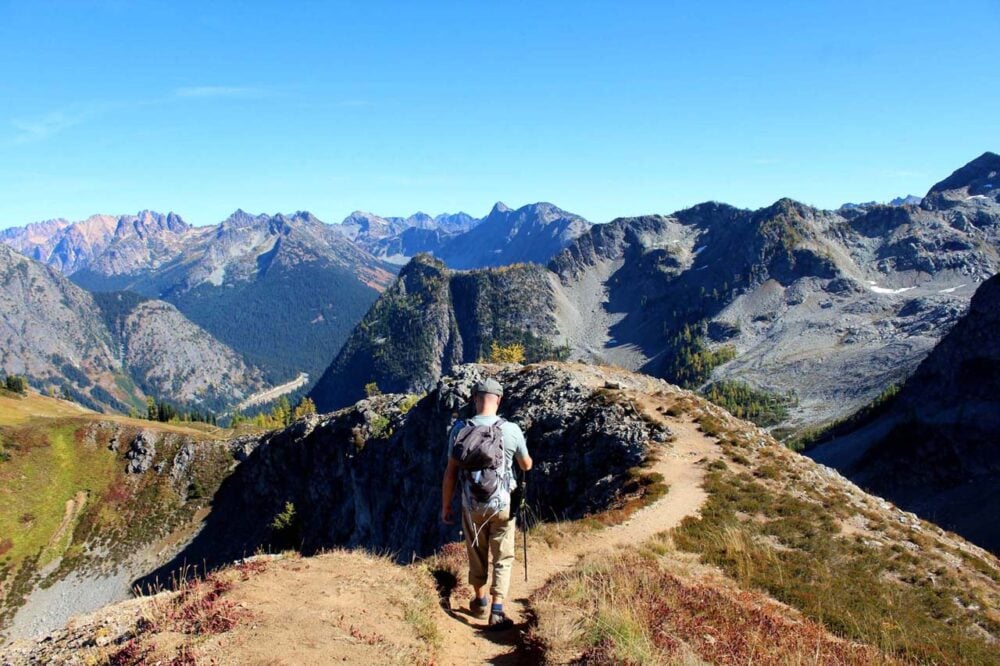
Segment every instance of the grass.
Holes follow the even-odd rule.
[[[707,475],[706,488],[710,496],[699,517],[687,517],[673,535],[680,549],[699,554],[703,561],[718,566],[745,588],[761,590],[803,612],[805,616],[843,637],[877,647],[881,651],[907,661],[922,663],[997,663],[997,652],[974,635],[984,629],[996,635],[998,628],[981,615],[968,612],[966,608],[985,603],[947,570],[932,576],[933,562],[923,555],[915,555],[897,542],[894,548],[871,548],[861,538],[842,534],[834,516],[836,512],[817,498],[776,491],[760,479],[773,479],[771,472],[757,476],[715,468]]]
[[[29,555],[45,551],[38,565],[43,565],[62,554],[60,549],[47,549],[50,540],[55,535],[63,520],[67,502],[83,490],[89,496],[101,495],[108,487],[116,471],[115,458],[105,450],[77,445],[75,435],[78,424],[61,420],[49,421],[33,420],[17,428],[6,427],[2,432],[12,456],[0,469],[0,503],[4,508],[0,513],[0,534],[8,535],[14,545],[7,554],[13,566]],[[68,525],[65,532],[72,535],[73,525]]]
[[[819,624],[796,619],[758,593],[734,590],[671,573],[669,565],[670,545],[660,537],[639,548],[629,548],[614,554],[596,554],[582,560],[570,571],[552,578],[531,600],[539,621],[533,631],[535,640],[543,645],[550,660],[588,664],[662,664],[667,663],[768,664],[834,663],[841,664],[866,664],[890,662],[875,649],[846,642],[829,635]]]
[[[0,575],[0,623],[10,616],[38,582],[47,585],[85,564],[106,565],[132,554],[137,547],[151,542],[191,516],[207,499],[188,499],[186,489],[173,489],[171,475],[125,475],[124,454],[131,436],[141,428],[155,429],[163,436],[157,447],[157,461],[171,460],[185,441],[200,439],[203,435],[184,427],[158,424],[115,416],[89,414],[64,401],[29,393],[25,396],[0,395],[0,437],[4,454],[0,464]],[[201,445],[189,471],[206,498],[214,492],[230,467],[231,459],[226,448]],[[43,581],[38,580],[38,571],[58,560],[58,567]],[[108,449],[108,440],[116,432],[120,440],[117,453]],[[99,543],[106,555],[97,559],[91,549]]]

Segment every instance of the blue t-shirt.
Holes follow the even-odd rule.
[[[505,421],[501,426],[501,431],[503,438],[506,463],[509,469],[514,470],[513,462],[515,458],[522,460],[529,456],[524,435],[519,426],[509,421]],[[478,415],[468,419],[476,425],[493,425],[500,417],[495,415],[491,416]],[[449,435],[449,452],[453,445],[458,432],[464,427],[465,421],[460,420],[455,423]]]

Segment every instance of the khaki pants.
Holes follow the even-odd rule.
[[[508,592],[515,554],[515,545],[516,519],[510,516],[509,509],[505,509],[493,516],[493,509],[482,512],[470,512],[462,509],[463,531],[469,559],[469,572],[468,583],[477,587],[485,585],[488,579],[488,557],[492,554],[493,566],[493,578],[490,590],[493,603],[503,603]]]

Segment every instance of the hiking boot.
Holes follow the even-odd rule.
[[[482,619],[486,618],[489,612],[490,604],[488,597],[483,597],[482,599],[472,598],[469,603],[469,609],[472,615],[477,618]]]
[[[491,612],[489,619],[488,630],[491,631],[501,631],[513,628],[515,622],[502,611],[500,612]]]

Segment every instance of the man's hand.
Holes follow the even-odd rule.
[[[453,458],[449,458],[449,462],[443,477],[442,484],[442,503],[441,518],[444,523],[448,524],[452,524],[453,520],[452,501],[458,476],[458,462]]]

